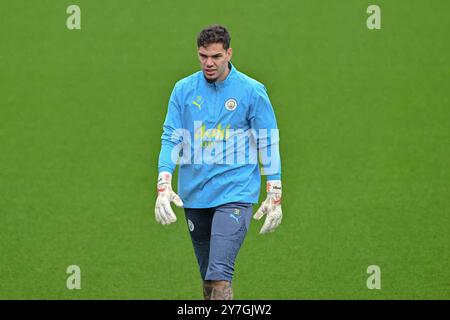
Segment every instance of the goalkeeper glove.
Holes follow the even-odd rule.
[[[155,209],[155,217],[157,222],[163,225],[167,225],[175,222],[177,219],[171,207],[170,202],[174,202],[176,206],[181,207],[183,206],[183,203],[179,196],[173,191],[171,185],[171,181],[172,175],[168,172],[161,172],[158,177],[157,189],[158,193]]]
[[[281,184],[281,180],[272,180],[267,182],[267,198],[263,202],[260,207],[255,214],[253,218],[259,221],[265,214],[267,215],[264,223],[260,231],[260,235],[261,234],[272,232],[278,227],[281,222],[282,218],[281,199],[282,199]]]

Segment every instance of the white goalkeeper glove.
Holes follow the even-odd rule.
[[[260,231],[260,235],[261,234],[272,232],[278,227],[282,220],[282,216],[281,201],[282,197],[281,186],[281,180],[272,180],[267,182],[267,197],[262,203],[260,207],[255,214],[253,218],[259,221],[265,214],[267,215],[264,223]]]
[[[183,206],[183,203],[179,196],[172,190],[171,182],[172,176],[169,172],[161,172],[158,177],[157,190],[158,194],[155,207],[155,217],[157,222],[163,225],[167,225],[175,222],[177,219],[171,207],[170,203],[174,202],[176,206],[181,207]]]

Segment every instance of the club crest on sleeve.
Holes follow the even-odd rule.
[[[237,107],[237,101],[235,99],[232,98],[228,99],[225,103],[225,108],[230,111],[234,111]]]

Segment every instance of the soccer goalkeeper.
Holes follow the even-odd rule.
[[[157,187],[158,193],[155,209],[156,222],[166,225],[177,221],[170,202],[185,209],[185,216],[203,282],[204,299],[233,299],[232,280],[236,257],[247,233],[252,215],[252,205],[258,203],[261,175],[266,175],[267,196],[253,217],[258,220],[267,216],[259,233],[264,234],[275,230],[282,221],[281,200],[281,164],[279,152],[279,137],[275,115],[264,85],[238,71],[231,63],[230,35],[224,26],[214,25],[202,30],[197,38],[198,56],[202,70],[177,82],[170,97],[167,113],[163,127],[162,144],[159,158]],[[172,189],[172,173],[179,164],[178,181],[178,196]]]

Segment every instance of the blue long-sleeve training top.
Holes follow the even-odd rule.
[[[279,150],[279,134],[275,115],[264,85],[237,70],[229,63],[230,71],[226,79],[220,82],[208,83],[201,70],[177,82],[170,97],[167,113],[163,127],[162,144],[159,159],[158,170],[172,173],[179,164],[178,181],[178,193],[184,203],[184,208],[208,208],[231,202],[258,203],[261,179],[259,174],[266,175],[268,180],[281,180],[281,164]]]

